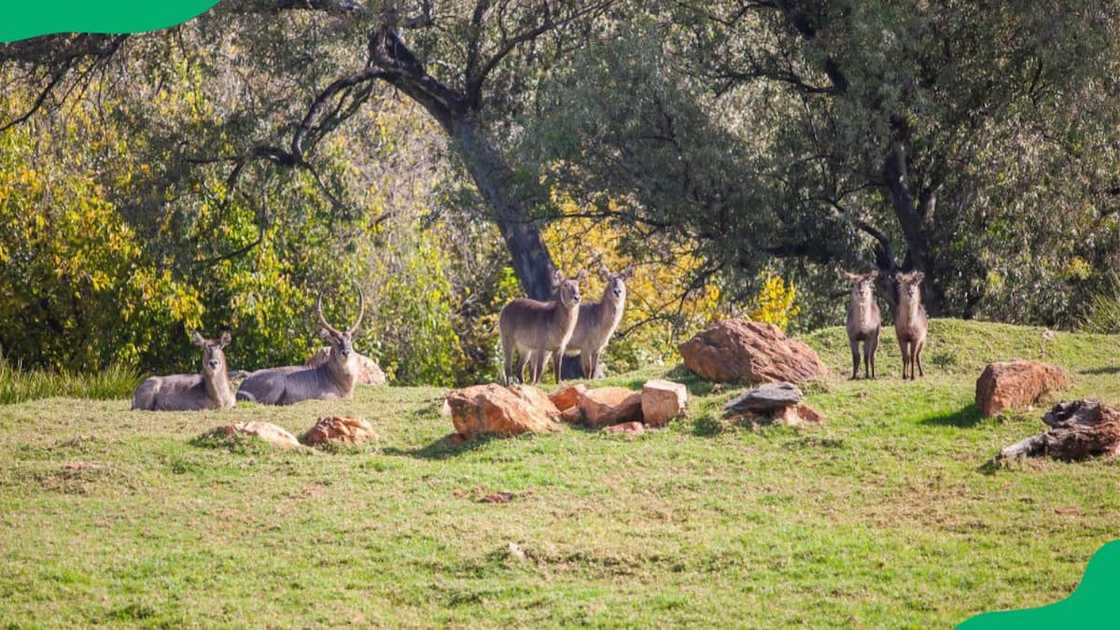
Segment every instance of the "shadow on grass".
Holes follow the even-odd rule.
[[[682,364],[677,364],[666,376],[668,379],[685,385],[690,395],[695,396],[706,396],[712,393],[715,384],[699,377]],[[735,385],[725,385],[721,388],[738,387]]]
[[[963,428],[968,428],[973,427],[980,423],[983,417],[979,409],[974,405],[970,404],[954,412],[940,414],[929,416],[920,422],[925,425],[938,426],[953,426]]]
[[[691,433],[695,436],[700,437],[714,437],[719,435],[726,430],[726,426],[719,418],[712,414],[708,413],[700,416],[695,419],[692,425]]]
[[[454,433],[438,439],[423,447],[416,449],[404,449],[393,447],[387,447],[381,450],[383,454],[391,456],[398,456],[432,460],[441,460],[453,457],[478,449],[494,439],[500,439],[493,436],[484,436],[463,442],[458,442]]]
[[[1084,369],[1079,372],[1080,374],[1089,375],[1112,375],[1120,373],[1120,366],[1112,366],[1110,367],[1105,367]]]

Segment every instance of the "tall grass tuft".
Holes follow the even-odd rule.
[[[128,398],[139,381],[139,374],[132,368],[114,365],[96,373],[88,374],[79,374],[66,371],[23,371],[19,365],[14,365],[0,355],[0,405],[52,397],[99,399]]]
[[[1083,322],[1083,329],[1088,332],[1111,334],[1120,333],[1120,277],[1114,272],[1110,272],[1108,288],[1093,297],[1089,310]]]

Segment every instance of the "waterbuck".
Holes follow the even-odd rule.
[[[359,366],[356,353],[353,348],[353,338],[364,316],[365,306],[364,296],[360,287],[356,287],[359,295],[359,313],[353,325],[345,331],[340,331],[328,323],[322,311],[322,293],[318,297],[316,311],[321,335],[332,347],[327,361],[316,367],[292,366],[262,369],[252,373],[243,381],[237,393],[237,399],[272,405],[290,405],[304,400],[350,398],[355,386]]]
[[[599,273],[605,284],[603,295],[599,302],[581,304],[575,329],[567,345],[568,356],[580,355],[582,368],[584,378],[599,378],[599,358],[622,318],[626,300],[626,281],[633,276],[633,266],[628,267],[618,273],[612,273],[604,266],[600,264]]]
[[[842,271],[840,276],[851,284],[850,300],[847,311],[846,328],[852,356],[852,379],[858,378],[860,363],[860,342],[863,346],[864,377],[873,379],[876,375],[875,359],[881,328],[881,313],[875,297],[874,286],[879,274],[876,270],[865,274],[854,274]]]
[[[230,333],[224,332],[218,340],[205,339],[196,331],[191,338],[192,343],[203,350],[202,369],[200,373],[150,377],[141,383],[133,394],[132,410],[166,411],[218,409],[231,407],[236,403],[228,380],[226,359],[223,350],[231,341]]]
[[[548,354],[553,352],[557,383],[561,381],[561,366],[564,353],[577,323],[581,296],[579,284],[586,278],[586,271],[580,271],[575,280],[567,279],[556,270],[552,281],[557,288],[556,300],[545,302],[524,298],[514,299],[502,309],[499,318],[499,327],[503,352],[505,381],[507,385],[511,383],[515,374],[520,380],[526,363],[532,358],[530,382],[538,383]],[[513,359],[516,353],[517,357],[516,366]]]
[[[928,319],[924,306],[922,305],[920,284],[924,278],[923,272],[912,272],[908,273],[896,273],[895,278],[898,285],[899,302],[895,314],[895,328],[902,355],[903,367],[902,378],[914,380],[915,376],[914,371],[916,366],[918,376],[924,376],[921,360],[921,353],[925,344],[928,327]]]

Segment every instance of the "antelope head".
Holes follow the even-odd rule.
[[[331,325],[327,320],[322,309],[322,292],[318,297],[316,309],[320,329],[319,334],[331,345],[331,361],[340,365],[348,364],[355,353],[353,346],[353,338],[363,320],[365,308],[364,294],[359,286],[355,285],[359,298],[359,312],[352,326],[345,330],[340,330]]]
[[[626,295],[626,282],[632,278],[634,271],[634,266],[630,265],[617,273],[613,273],[604,265],[600,261],[599,266],[599,273],[600,277],[605,284],[604,297],[617,303],[621,303],[625,301]]]
[[[875,284],[878,277],[878,271],[873,271],[863,274],[854,274],[844,271],[840,271],[841,278],[851,283],[851,294],[853,301],[859,303],[873,299]]]
[[[557,270],[554,273],[553,279],[554,285],[558,287],[558,297],[561,304],[567,308],[574,308],[579,306],[581,300],[580,285],[586,278],[587,274],[586,270],[581,270],[575,279],[566,279],[561,272]]]
[[[907,273],[896,273],[895,279],[898,284],[899,288],[900,301],[904,303],[920,303],[921,297],[921,290],[920,285],[924,278],[924,274],[918,271]]]
[[[211,377],[216,375],[225,374],[227,367],[224,349],[231,341],[231,336],[229,332],[223,332],[219,339],[215,340],[205,338],[197,331],[192,334],[191,340],[193,345],[197,346],[203,350],[203,361],[202,368],[204,376]]]

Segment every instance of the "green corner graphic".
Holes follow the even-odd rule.
[[[1114,541],[1105,545],[1092,556],[1080,584],[1068,598],[1047,606],[1021,610],[985,613],[971,618],[958,626],[957,630],[1013,630],[1051,628],[1117,628],[1118,621],[1113,605],[1120,592],[1120,541]]]
[[[0,8],[0,44],[47,34],[73,32],[96,33],[137,33],[170,27],[188,20],[213,7],[219,0],[57,0],[47,3],[35,0],[5,2]]]

